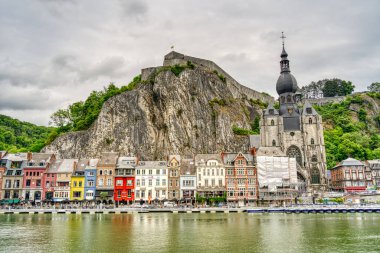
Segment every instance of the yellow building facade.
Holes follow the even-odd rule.
[[[74,175],[71,177],[70,190],[70,200],[72,201],[76,201],[74,200],[80,201],[84,200],[84,192],[85,180],[85,176],[83,175]]]

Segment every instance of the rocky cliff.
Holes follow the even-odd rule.
[[[233,125],[250,130],[252,122],[261,110],[263,103],[274,102],[273,98],[268,95],[255,91],[241,85],[216,64],[210,61],[187,56],[174,52],[165,55],[164,66],[142,69],[142,81],[135,89],[110,98],[105,103],[98,118],[88,130],[66,133],[44,148],[44,152],[57,152],[62,158],[83,157],[97,157],[102,151],[117,151],[124,155],[137,155],[146,160],[163,158],[169,154],[178,154],[188,156],[198,153],[211,153],[223,151],[234,151],[247,150],[249,145],[249,136],[235,135],[232,129]]]

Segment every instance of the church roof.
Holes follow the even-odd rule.
[[[283,72],[285,73],[281,73],[277,81],[276,88],[277,92],[279,95],[287,92],[294,93],[299,89],[295,78],[292,74],[288,72]]]
[[[275,109],[272,103],[267,107],[268,108],[264,110],[264,114],[265,116],[268,115],[279,115],[279,114],[278,110]],[[270,114],[270,110],[273,110],[273,114]]]
[[[306,100],[306,101],[303,107],[302,114],[305,115],[318,115],[318,114],[314,108],[312,106],[309,101]],[[311,112],[308,113],[308,112],[307,108],[311,108]]]

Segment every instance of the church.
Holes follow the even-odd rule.
[[[279,107],[275,108],[273,105],[269,105],[262,113],[260,127],[260,147],[257,152],[257,155],[270,156],[286,156],[296,158],[297,164],[297,177],[300,191],[311,196],[316,196],[327,189],[326,168],[326,157],[323,133],[322,117],[316,111],[307,100],[302,106],[301,98],[295,77],[291,74],[288,57],[283,41],[283,46],[280,63],[281,71],[276,85],[276,89],[279,96]]]

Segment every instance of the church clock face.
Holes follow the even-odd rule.
[[[302,167],[302,157],[300,149],[296,146],[293,145],[289,147],[287,151],[287,156],[289,157],[296,158],[297,163]]]

